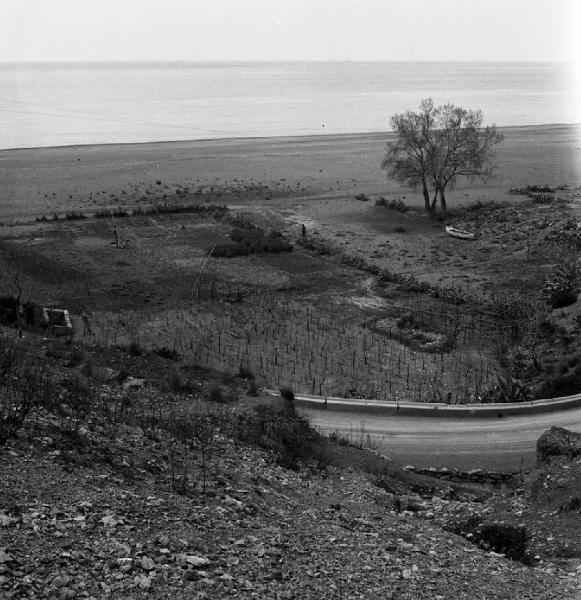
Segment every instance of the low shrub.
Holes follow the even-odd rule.
[[[255,377],[252,371],[249,367],[241,365],[236,376],[242,379],[249,380],[253,380]]]
[[[86,355],[83,349],[74,346],[71,350],[69,362],[69,366],[77,366],[86,361]]]
[[[394,232],[397,233],[406,233],[407,231],[407,229],[403,226],[397,226],[394,228]]]
[[[208,401],[215,403],[224,403],[225,401],[224,394],[223,396],[222,389],[218,386],[214,386],[209,389],[208,395]]]
[[[87,381],[79,377],[75,377],[71,379],[67,379],[62,382],[62,391],[60,411],[63,423],[63,429],[71,433],[77,433],[81,425],[86,419],[95,404],[95,391]]]
[[[546,276],[544,285],[543,292],[550,306],[554,309],[563,308],[576,302],[578,296],[576,288],[576,284],[580,270],[576,252],[573,255],[563,260],[560,264],[555,266],[550,273]]]
[[[179,371],[175,370],[169,376],[164,379],[162,386],[162,390],[167,393],[180,394],[192,393],[195,389],[189,381],[185,379]]]
[[[130,216],[129,212],[127,210],[119,208],[120,209],[111,210],[103,209],[95,212],[94,215],[95,218],[109,218],[113,217],[120,218],[124,218]]]
[[[205,493],[209,471],[209,465],[212,455],[212,442],[218,426],[216,416],[197,404],[185,413],[172,413],[167,421],[165,428],[173,438],[174,442],[170,448],[170,465],[173,490],[186,494],[194,481],[201,481],[202,492]]]
[[[175,362],[179,362],[182,358],[180,354],[174,349],[170,349],[164,346],[160,348],[156,348],[154,353],[161,357]]]
[[[291,244],[284,237],[280,231],[271,231],[268,235],[262,229],[257,227],[249,228],[240,228],[238,227],[233,229],[230,235],[231,242],[224,244],[215,245],[212,255],[217,258],[222,257],[229,258],[236,256],[245,256],[251,254],[291,252],[293,248]]]
[[[235,427],[234,436],[244,442],[264,448],[273,452],[276,458],[276,462],[285,468],[296,470],[305,462],[316,459],[314,450],[319,437],[310,427],[308,420],[304,417],[290,416],[276,407],[269,405],[258,405],[254,411],[238,414]]]
[[[294,401],[295,397],[293,389],[290,387],[281,387],[279,391],[281,396],[284,400],[293,401]]]
[[[55,405],[57,396],[49,374],[42,365],[36,364],[14,345],[3,340],[0,344],[0,446],[4,444],[20,430],[29,416],[35,409],[40,407],[51,408]]]
[[[396,210],[403,213],[407,212],[408,208],[404,201],[402,199],[396,198],[388,200],[383,197],[378,198],[374,205],[384,207],[391,210]]]
[[[551,307],[554,309],[564,308],[573,304],[577,301],[578,297],[577,292],[570,290],[558,290],[551,294],[549,301]]]
[[[258,387],[256,383],[255,379],[250,379],[248,383],[247,394],[250,396],[256,397],[258,394]]]
[[[536,184],[534,185],[528,185],[524,187],[516,188],[511,188],[509,191],[510,194],[517,195],[529,195],[537,193],[548,194],[554,194],[557,190],[546,184],[542,185]]]
[[[577,394],[581,386],[581,365],[577,365],[574,369],[570,370],[565,366],[564,371],[554,375],[550,375],[544,382],[542,386],[535,395],[541,398],[552,398]]]
[[[67,213],[64,215],[64,219],[69,221],[76,220],[82,220],[87,218],[88,217],[84,214],[80,212],[76,211],[72,211],[72,212]]]
[[[370,198],[365,194],[364,193],[360,193],[355,196],[356,201],[357,200],[362,201],[369,201]]]
[[[132,340],[127,346],[126,350],[129,354],[130,355],[136,357],[141,355],[142,351],[139,342],[136,340]]]

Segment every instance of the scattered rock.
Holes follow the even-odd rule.
[[[208,565],[210,562],[210,560],[204,557],[194,555],[190,555],[185,558],[186,563],[195,567],[199,567]]]
[[[548,460],[552,457],[565,457],[571,459],[581,455],[581,433],[570,431],[564,428],[553,426],[551,429],[544,432],[537,442],[537,462],[544,462]]]
[[[141,568],[147,571],[149,571],[154,570],[156,566],[154,560],[146,556],[145,556],[141,558],[140,564]]]

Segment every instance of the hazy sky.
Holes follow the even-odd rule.
[[[581,67],[580,0],[0,0],[0,61],[88,60],[273,60],[349,59],[354,60],[573,60]]]

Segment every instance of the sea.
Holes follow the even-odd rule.
[[[389,131],[389,116],[407,109],[416,109],[421,99],[431,97],[437,104],[450,103],[483,111],[484,123],[506,126],[579,123],[581,99],[575,96],[573,64],[546,62],[347,62],[290,62],[24,63],[0,63],[0,149],[90,144],[275,136],[296,136]]]

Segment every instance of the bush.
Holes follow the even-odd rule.
[[[162,387],[163,391],[175,394],[192,393],[194,390],[190,382],[184,379],[184,378],[179,371],[176,370],[171,373],[171,375],[164,380]]]
[[[172,483],[174,489],[181,493],[187,493],[193,474],[191,462],[195,450],[198,460],[198,477],[202,483],[202,492],[205,493],[206,489],[209,461],[212,453],[211,446],[217,426],[216,416],[205,410],[198,404],[186,413],[179,414],[171,413],[166,428],[173,437],[175,442],[170,450],[170,460]]]
[[[24,355],[12,344],[1,341],[0,346],[0,445],[3,445],[21,429],[28,417],[34,409],[41,406],[51,408],[55,398],[52,382],[48,374],[41,365],[36,364]]]
[[[213,386],[209,391],[208,395],[208,399],[210,402],[219,403],[224,403],[225,401],[221,388],[218,386]]]
[[[173,350],[168,348],[164,346],[160,348],[155,349],[155,354],[163,358],[176,362],[180,361],[182,357],[175,349]]]
[[[367,195],[363,193],[360,193],[355,196],[356,201],[357,200],[362,201],[369,201],[369,197]]]
[[[255,380],[254,379],[250,379],[248,384],[247,393],[250,396],[254,396],[254,397],[258,395],[258,388]]]
[[[565,365],[565,372],[548,377],[536,395],[538,398],[551,398],[577,394],[581,386],[581,365],[577,365],[571,372]]]
[[[82,220],[87,218],[86,215],[80,212],[76,211],[71,211],[73,212],[66,213],[64,217],[65,220]]]
[[[75,378],[62,381],[63,396],[62,394],[62,415],[64,419],[65,428],[70,432],[74,433],[78,432],[80,425],[83,423],[95,404],[95,394],[94,389],[86,382],[75,376]]]
[[[249,254],[291,252],[293,247],[283,236],[281,232],[277,231],[271,231],[268,235],[259,227],[245,228],[235,227],[230,234],[231,243],[215,245],[212,256],[230,258],[236,256],[245,256]]]
[[[557,290],[551,294],[549,300],[550,306],[554,309],[564,308],[573,304],[577,301],[578,295],[575,291],[567,290]]]
[[[284,400],[290,401],[294,401],[295,397],[293,389],[290,387],[281,387],[279,391],[281,396]]]
[[[517,195],[522,195],[531,196],[534,194],[555,194],[556,189],[551,187],[547,185],[540,185],[528,185],[524,187],[518,188],[511,188],[509,191],[510,194]]]
[[[397,233],[406,233],[407,231],[407,229],[405,227],[401,226],[397,226],[394,228],[394,232]]]
[[[247,380],[252,380],[255,378],[253,373],[249,367],[241,365],[237,374],[237,377]]]
[[[128,344],[127,348],[127,352],[132,356],[136,357],[141,355],[142,353],[140,345],[138,341],[134,340],[133,340]]]
[[[313,442],[318,441],[318,436],[310,427],[307,419],[302,417],[290,416],[270,405],[261,405],[256,407],[255,411],[238,415],[234,433],[235,437],[247,443],[261,447],[274,452],[277,463],[286,468],[297,470],[303,462],[315,458]]]
[[[86,358],[85,352],[80,348],[74,347],[71,351],[69,363],[70,366],[77,366],[84,362]]]
[[[403,213],[407,212],[408,208],[406,204],[402,201],[404,200],[398,198],[387,200],[383,197],[381,197],[375,201],[375,205],[388,209],[392,210],[396,210]]]

